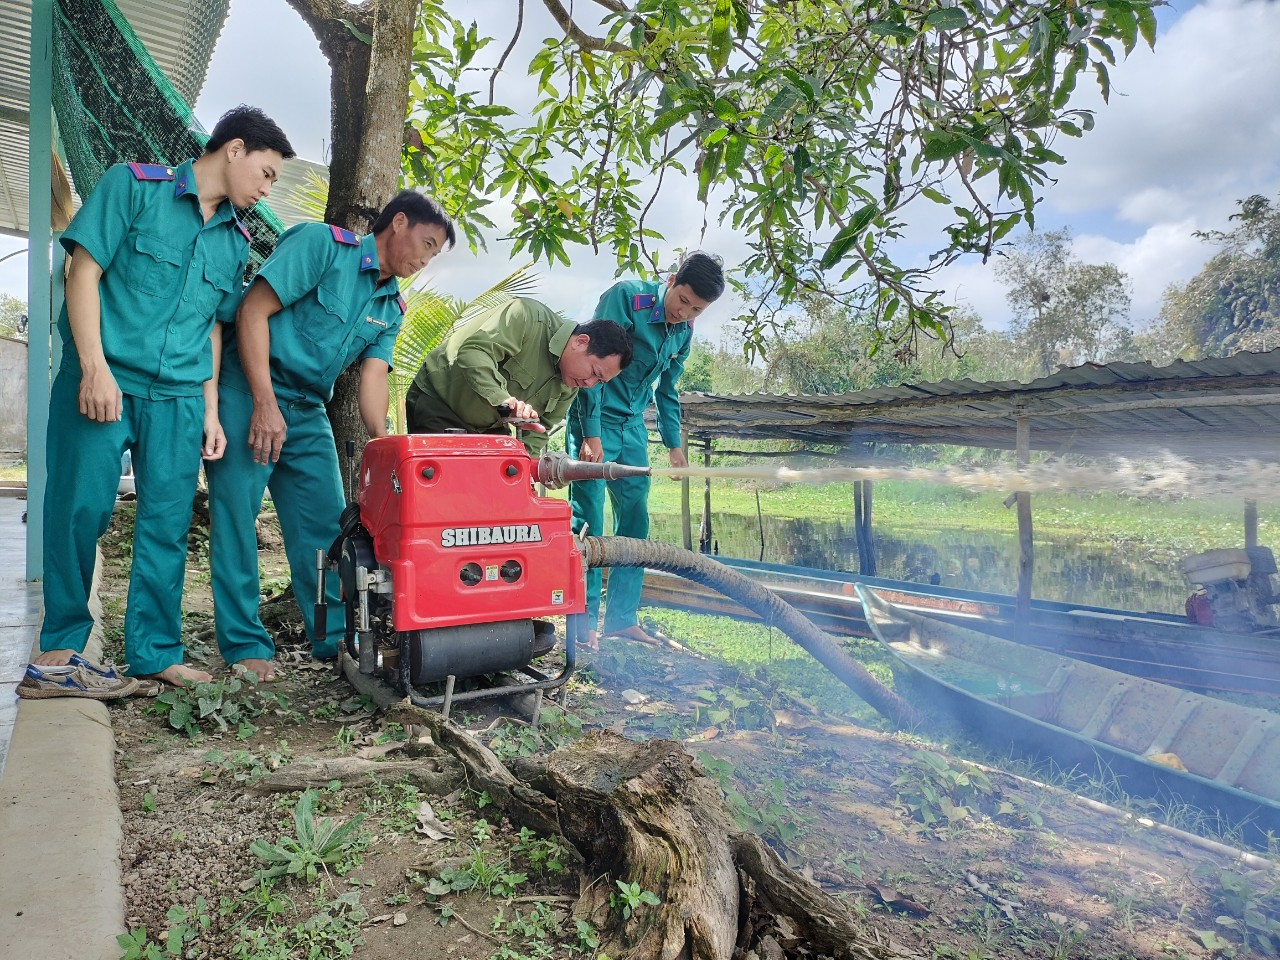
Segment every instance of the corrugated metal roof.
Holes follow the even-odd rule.
[[[23,235],[27,233],[28,161],[28,130],[31,0],[0,0],[0,232]],[[189,103],[194,102],[204,82],[218,32],[207,29],[211,13],[220,28],[228,0],[117,0],[117,4],[158,64]]]
[[[740,395],[682,394],[683,422],[693,438],[794,440],[812,444],[843,446],[858,443],[930,443],[1012,449],[1019,417],[1029,419],[1033,449],[1098,455],[1172,453],[1207,461],[1236,456],[1280,460],[1280,350],[1156,366],[1148,362],[1080,365],[1028,383],[948,381],[879,388],[840,395]]]

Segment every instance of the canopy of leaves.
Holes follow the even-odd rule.
[[[996,264],[996,274],[1006,286],[1006,298],[1013,312],[1011,328],[1015,347],[1026,362],[1026,374],[1033,377],[1049,374],[1061,363],[1105,362],[1114,359],[1132,359],[1133,331],[1125,324],[1132,304],[1128,276],[1113,264],[1086,264],[1072,254],[1070,231],[1064,230],[1026,234],[1016,241],[1011,251]]]
[[[1238,202],[1239,211],[1230,218],[1236,225],[1229,231],[1198,232],[1197,236],[1221,248],[1195,277],[1185,285],[1171,287],[1165,293],[1162,316],[1171,337],[1204,356],[1225,355],[1241,350],[1271,349],[1280,345],[1280,210],[1266,197],[1254,195]]]
[[[654,272],[669,256],[653,212],[657,194],[675,189],[746,239],[750,251],[737,279],[751,307],[743,319],[757,347],[777,310],[811,293],[854,307],[877,332],[912,350],[919,332],[943,333],[947,309],[931,275],[964,254],[986,257],[1019,224],[1031,224],[1039,190],[1062,158],[1052,147],[1057,135],[1079,136],[1093,125],[1091,113],[1071,106],[1078,82],[1091,77],[1108,96],[1111,67],[1140,41],[1155,42],[1154,0],[921,0],[915,3],[833,0],[633,0],[597,0],[568,9],[558,0],[542,0],[560,27],[525,64],[510,64],[512,22],[477,25],[456,1],[424,0],[414,50],[414,77],[404,160],[406,176],[440,196],[475,248],[499,232],[492,205],[504,200],[515,213],[507,232],[519,253],[568,265],[575,247],[612,250],[621,272]],[[937,205],[948,219],[931,255],[910,263],[903,237],[912,209]],[[538,95],[535,104],[496,102],[496,78],[505,69],[527,71]],[[477,59],[499,30],[505,52]],[[526,9],[518,0],[514,28],[519,38]]]

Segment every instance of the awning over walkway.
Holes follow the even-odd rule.
[[[1032,449],[1093,455],[1148,455],[1165,451],[1202,461],[1233,457],[1280,460],[1280,350],[1156,366],[1150,363],[1084,364],[1027,383],[958,381],[890,387],[829,396],[748,394],[742,395],[682,394],[683,423],[693,439],[724,438],[801,441],[807,444],[844,446],[869,442],[917,444],[926,443],[1014,449],[1018,419],[1029,421]]]

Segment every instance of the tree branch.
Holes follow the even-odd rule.
[[[577,26],[569,12],[559,0],[543,0],[544,5],[568,39],[573,40],[581,49],[594,52],[603,51],[614,53],[628,53],[630,49],[623,45],[590,35]]]
[[[503,68],[509,56],[512,52],[522,32],[525,9],[524,0],[518,0],[517,23],[512,37],[491,74],[489,88],[489,104],[493,106],[495,98],[495,86],[497,77]]]

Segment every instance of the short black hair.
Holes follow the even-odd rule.
[[[687,284],[694,294],[708,303],[715,301],[723,294],[725,283],[721,259],[717,256],[701,251],[691,251],[680,261],[675,277],[675,285]]]
[[[214,127],[205,147],[205,154],[213,153],[232,140],[240,139],[244,142],[246,151],[251,153],[260,150],[273,150],[279,152],[285,160],[294,158],[296,154],[289,141],[279,126],[259,108],[242,104],[224,114]]]
[[[423,223],[441,226],[445,230],[449,249],[456,245],[456,231],[453,221],[445,212],[437,200],[414,189],[403,189],[389,201],[377,217],[371,228],[372,234],[377,234],[388,228],[397,213],[404,212],[411,227]]]
[[[633,355],[633,347],[630,333],[617,322],[606,319],[595,319],[586,323],[578,324],[573,331],[573,336],[580,334],[587,334],[590,340],[587,350],[588,355],[603,359],[618,354],[621,369],[625,369],[631,362]]]

